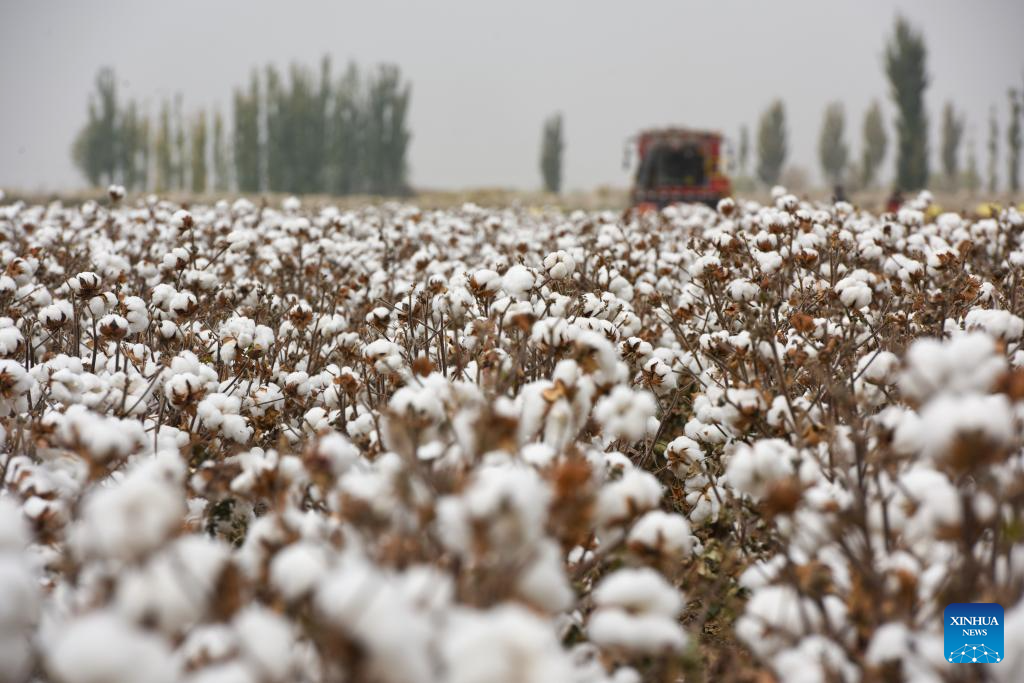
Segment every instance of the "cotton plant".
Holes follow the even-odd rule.
[[[112,188],[109,203],[0,206],[0,605],[0,680],[109,681],[575,681],[581,683],[684,680],[955,680],[956,674],[930,652],[942,642],[936,618],[946,601],[996,600],[1007,607],[1007,651],[1019,641],[1024,557],[1012,531],[1020,526],[1024,405],[1022,329],[1020,212],[1007,210],[987,219],[934,211],[929,196],[915,197],[895,216],[881,217],[846,203],[817,204],[774,187],[769,204],[725,199],[715,207],[679,205],[648,214],[462,207],[431,211],[400,204],[346,210],[293,199],[259,208],[247,199],[184,207],[155,196],[131,200]]]

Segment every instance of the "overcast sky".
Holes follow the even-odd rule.
[[[333,58],[338,73],[346,61],[397,63],[412,83],[410,168],[413,185],[423,188],[502,186],[529,189],[539,187],[538,155],[542,119],[553,111],[564,112],[566,133],[565,175],[567,188],[629,184],[621,165],[624,140],[643,126],[674,124],[718,129],[735,139],[742,123],[755,128],[758,115],[772,98],[781,97],[786,104],[791,144],[789,161],[817,173],[816,141],[825,104],[837,99],[846,105],[848,141],[859,152],[861,117],[873,97],[883,100],[890,131],[893,113],[882,69],[883,46],[900,11],[925,33],[932,84],[927,92],[933,150],[938,146],[938,112],[948,98],[965,111],[983,169],[989,107],[996,104],[1002,127],[1007,119],[1007,88],[1024,86],[1024,3],[1019,0],[797,0],[778,2],[599,0],[464,0],[325,2],[306,0],[176,0],[172,1],[0,0],[0,187],[55,190],[83,186],[68,156],[71,142],[82,121],[97,68],[114,66],[123,95],[139,99],[154,113],[161,98],[182,92],[186,111],[219,107],[229,115],[231,89],[245,82],[252,66],[297,61],[314,66],[325,52]],[[893,155],[884,160],[886,175],[891,174]]]

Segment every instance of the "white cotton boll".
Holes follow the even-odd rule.
[[[14,501],[4,495],[0,494],[0,553],[8,552],[19,553],[27,547],[31,538],[29,528],[20,508]]]
[[[571,276],[575,270],[576,265],[574,260],[570,254],[563,250],[548,254],[544,259],[543,264],[545,270],[551,279],[562,279]]]
[[[515,265],[507,270],[501,281],[501,288],[509,295],[518,300],[528,300],[530,297],[530,291],[534,288],[536,281],[536,276],[531,270],[521,265]]]
[[[81,517],[72,531],[71,544],[81,556],[130,560],[145,555],[162,544],[168,535],[179,526],[186,511],[183,491],[179,483],[171,478],[157,461],[151,460],[137,466],[121,480],[106,487],[94,489],[87,494],[82,507]]]
[[[68,285],[71,290],[77,294],[89,293],[93,293],[100,288],[102,280],[96,273],[89,271],[84,271],[79,273],[68,281]]]
[[[614,388],[610,394],[600,399],[594,409],[594,417],[602,426],[602,433],[608,443],[617,439],[624,439],[630,442],[638,441],[645,436],[648,418],[653,417],[657,411],[657,403],[649,393],[634,391],[625,386],[619,385]]]
[[[631,652],[654,655],[681,651],[686,645],[688,640],[684,631],[674,620],[658,615],[633,614],[623,609],[598,609],[592,616],[587,627],[587,632],[592,642],[607,648],[621,648]]]
[[[577,358],[585,372],[593,377],[595,383],[602,385],[625,382],[627,369],[626,365],[620,362],[616,347],[606,334],[614,333],[614,325],[606,321],[579,318],[574,323],[577,329],[574,340]],[[587,321],[598,324],[600,332],[586,326]]]
[[[46,667],[52,676],[63,683],[136,683],[143,680],[149,683],[175,683],[178,679],[178,667],[167,644],[160,638],[135,628],[111,612],[99,611],[75,618],[59,629],[46,651]]]
[[[292,675],[294,666],[293,657],[295,637],[292,625],[281,616],[266,608],[258,605],[251,605],[236,615],[232,623],[243,658],[248,664],[250,670],[262,680],[272,683],[286,683],[293,680]]]
[[[915,467],[900,477],[897,500],[890,507],[890,522],[895,528],[904,530],[904,535],[913,542],[925,546],[934,546],[934,535],[941,530],[954,528],[959,524],[961,517],[961,506],[958,491],[945,474],[926,467]]]
[[[970,393],[983,393],[992,388],[998,378],[1006,369],[1006,360],[997,350],[993,339],[989,335],[975,332],[966,334],[944,341],[933,339],[919,339],[911,345],[905,356],[905,368],[899,379],[899,387],[906,396],[921,402],[938,393],[946,393],[960,395]]]
[[[385,339],[381,339],[366,345],[362,351],[363,357],[373,364],[375,371],[382,373],[390,373],[397,372],[404,364],[401,353],[401,347]]]
[[[694,538],[685,517],[681,515],[657,510],[652,510],[644,515],[634,524],[627,537],[627,543],[632,547],[650,552],[664,553],[670,556],[685,558],[692,554]]]
[[[649,568],[621,569],[605,577],[593,591],[593,599],[597,608],[590,618],[587,629],[591,641],[603,647],[620,648],[633,652],[651,654],[667,651],[679,651],[686,645],[687,637],[675,619],[683,607],[683,596],[657,572]]]
[[[699,443],[693,439],[686,436],[679,436],[666,446],[665,455],[676,477],[683,480],[687,478],[689,470],[692,466],[703,462],[705,455]]]
[[[634,356],[642,362],[649,361],[654,352],[654,346],[650,343],[643,340],[637,337],[630,337],[624,342],[622,346],[625,354]]]
[[[662,495],[662,487],[655,476],[645,471],[632,468],[623,473],[620,479],[604,485],[599,492],[597,502],[596,520],[599,526],[605,527],[626,522],[634,516],[657,507]]]
[[[461,610],[454,612],[440,642],[445,681],[452,683],[510,683],[573,681],[571,660],[561,647],[552,627],[546,622],[521,607],[513,605],[502,605],[485,611]]]
[[[377,306],[365,316],[365,321],[370,324],[375,324],[381,326],[386,327],[391,317],[391,309],[383,306]]]
[[[551,613],[561,612],[572,607],[575,595],[565,573],[561,547],[553,541],[545,539],[538,544],[534,559],[519,575],[516,586],[518,595],[536,607]]]
[[[237,634],[231,629],[230,624],[204,624],[188,631],[178,648],[177,653],[186,669],[190,669],[200,664],[206,664],[210,661],[220,661],[237,655],[239,646]]]
[[[266,415],[268,411],[280,409],[285,399],[284,394],[277,385],[272,383],[258,387],[251,392],[250,396],[245,399],[243,403],[245,409],[250,415],[259,417]]]
[[[284,383],[286,391],[294,396],[305,397],[311,393],[312,389],[308,373],[304,372],[292,372],[287,375]]]
[[[404,683],[408,681],[430,681],[434,679],[429,648],[437,627],[393,578],[391,574],[362,560],[353,559],[336,569],[321,582],[314,599],[317,612],[323,616],[326,624],[360,644],[366,658],[365,673],[368,679],[388,683]]]
[[[117,303],[117,298],[112,292],[106,292],[90,298],[86,304],[86,308],[93,318],[99,318],[113,310]]]
[[[924,265],[919,261],[902,254],[893,253],[885,263],[884,268],[887,273],[895,273],[899,280],[906,284],[912,284],[920,279],[925,269]]]
[[[815,632],[822,628],[822,610],[810,599],[801,597],[793,587],[782,585],[768,585],[755,589],[745,608],[743,616],[736,621],[736,634],[757,656],[766,658],[786,648],[802,635]],[[824,599],[825,618],[833,631],[837,631],[845,620],[846,608],[842,600],[834,596],[829,596]]]
[[[913,648],[913,639],[912,634],[905,624],[898,622],[889,622],[878,627],[874,633],[866,651],[865,660],[870,664],[878,666],[890,661],[902,660]]]
[[[550,317],[538,320],[533,325],[531,331],[531,343],[537,346],[551,348],[558,348],[567,344],[572,340],[572,333],[565,319]]]
[[[940,396],[927,403],[920,413],[920,421],[913,427],[918,431],[916,440],[924,456],[933,459],[943,459],[954,447],[957,436],[980,441],[985,449],[1009,447],[1015,439],[1014,417],[1011,405],[1005,396],[1000,394],[987,396]],[[898,439],[902,437],[897,429]]]
[[[168,307],[169,311],[180,318],[188,317],[194,311],[198,304],[198,300],[196,296],[190,292],[182,291],[175,294],[170,300]]]
[[[161,322],[157,329],[158,334],[165,340],[169,340],[183,337],[183,334],[179,328],[174,322],[167,320]]]
[[[683,598],[679,591],[669,584],[663,576],[655,570],[645,567],[639,568],[620,569],[603,578],[593,592],[594,603],[599,607],[619,607],[638,614],[646,613],[660,615],[674,618],[682,610]]]
[[[881,405],[887,402],[892,392],[885,390],[897,381],[900,369],[900,361],[896,355],[887,351],[873,351],[867,353],[858,360],[854,384],[856,395],[870,405]]]
[[[745,278],[732,280],[727,286],[727,291],[729,295],[734,301],[741,302],[750,302],[757,298],[761,291],[759,286],[755,283]]]
[[[205,395],[206,383],[194,373],[188,372],[173,375],[164,384],[164,395],[173,405],[180,406],[186,405]]]
[[[327,463],[329,471],[336,476],[340,476],[361,460],[360,450],[347,438],[343,434],[336,432],[331,432],[320,436],[306,457]]]
[[[207,600],[196,596],[211,595],[228,560],[229,550],[223,544],[198,536],[186,536],[166,546],[142,567],[125,573],[118,585],[116,597],[117,611],[126,618],[141,624],[151,625],[172,637],[196,623],[206,614]]]
[[[487,269],[482,269],[475,272],[469,280],[470,289],[474,294],[483,295],[492,295],[496,293],[501,289],[502,283],[502,278],[497,272]]]
[[[0,538],[0,661],[3,665],[0,669],[0,682],[11,683],[26,680],[33,662],[33,636],[40,614],[40,599],[39,580],[29,564],[29,559],[19,547],[15,553],[13,546],[20,545],[17,538],[23,524],[21,512],[15,509],[16,518],[3,509],[9,505],[4,499],[0,499],[0,525],[9,521],[13,528],[0,530],[0,534],[8,538]]]
[[[146,304],[143,299],[137,296],[130,296],[125,298],[124,303],[129,334],[138,334],[146,330],[149,325],[149,317]]]
[[[496,465],[477,468],[468,486],[459,497],[446,497],[441,500],[438,511],[438,521],[441,538],[446,545],[461,553],[470,553],[475,549],[470,529],[484,529],[493,548],[506,552],[511,552],[534,545],[543,535],[551,493],[549,487],[532,468]]]
[[[730,432],[714,423],[707,424],[695,417],[689,420],[684,427],[685,435],[691,439],[700,443],[716,445],[725,443],[729,437]]]
[[[202,668],[192,673],[185,679],[184,683],[259,683],[258,672],[254,673],[242,663],[238,661],[231,661],[226,663],[213,665]]]
[[[19,352],[24,342],[23,336],[19,328],[12,326],[0,326],[0,356],[10,357]]]
[[[730,485],[738,491],[758,500],[766,496],[775,483],[794,474],[793,463],[797,456],[797,452],[790,444],[780,439],[760,439],[751,446],[744,444],[738,444],[727,465],[726,478]]]
[[[15,283],[19,287],[24,287],[33,281],[33,277],[38,269],[39,265],[38,259],[34,258],[27,258],[16,257],[6,264],[6,271],[5,275],[12,277]]]
[[[74,318],[74,314],[73,308],[70,302],[64,299],[58,299],[52,303],[41,308],[38,315],[40,321],[46,328],[58,328]]]
[[[897,213],[897,221],[907,227],[917,227],[923,225],[924,221],[924,215],[921,211],[914,208],[900,208]]]
[[[558,453],[555,448],[545,443],[533,443],[523,446],[520,450],[520,455],[525,462],[537,468],[543,468],[548,466],[553,463]]]
[[[781,680],[794,683],[830,683],[835,680],[844,683],[853,683],[860,680],[859,671],[847,657],[841,645],[822,636],[811,636],[801,640],[798,646],[778,653],[771,659],[771,666]]]
[[[704,254],[696,259],[688,268],[688,273],[692,279],[700,279],[710,267],[716,269],[721,267],[721,262],[717,255],[711,254]]]
[[[967,331],[981,330],[993,337],[1006,341],[1017,341],[1024,333],[1024,319],[1004,310],[974,309],[966,314],[964,324]]]
[[[894,354],[887,351],[872,351],[861,357],[857,364],[857,373],[861,380],[878,385],[886,385],[893,384],[896,380],[899,367],[899,358]]]
[[[190,228],[193,224],[193,217],[187,210],[177,210],[171,218],[170,224],[175,228],[180,230],[184,228]]]
[[[241,406],[241,400],[237,397],[221,393],[215,393],[209,395],[200,402],[197,409],[197,415],[206,427],[214,429],[219,426],[223,418],[224,413],[237,414]]]
[[[406,386],[396,391],[389,402],[389,408],[397,414],[417,423],[425,422],[430,423],[437,423],[445,418],[444,406],[442,402],[444,391],[438,391],[438,386],[435,382],[434,386]]]
[[[199,402],[196,413],[204,427],[220,434],[240,444],[247,444],[253,432],[245,417],[239,415],[242,403],[239,397],[216,393],[208,396]]]
[[[753,251],[752,254],[757,262],[758,269],[766,274],[774,273],[781,268],[783,261],[782,256],[776,251],[769,251],[765,252],[759,251]]]
[[[32,375],[26,371],[22,364],[14,360],[0,359],[0,418],[17,413],[27,411],[29,407],[28,397],[30,392],[36,384]]]
[[[245,417],[238,415],[230,415],[222,415],[222,421],[219,428],[221,433],[227,438],[239,444],[247,444],[253,436],[253,429],[249,426],[248,421]]]
[[[175,247],[162,257],[161,265],[164,269],[171,270],[184,270],[188,265],[191,259],[188,251],[181,247]]]
[[[762,394],[759,390],[750,388],[731,388],[726,391],[727,402],[716,410],[720,420],[734,428],[741,429],[747,420],[766,408]]]
[[[642,676],[637,670],[629,666],[620,666],[614,671],[609,679],[609,683],[642,683]]]
[[[51,413],[56,422],[54,431],[60,442],[70,448],[77,448],[95,462],[123,459],[136,452],[149,441],[142,425],[139,421],[131,419],[121,419],[96,413],[82,405],[71,405],[63,415]]]
[[[337,415],[338,411],[328,412],[317,405],[315,408],[311,408],[302,415],[302,430],[309,434],[318,434],[333,429],[332,413]]]
[[[321,546],[307,542],[300,542],[288,546],[275,555],[270,566],[270,583],[286,601],[293,602],[311,593],[328,570],[328,560],[326,552]]]
[[[519,401],[521,408],[519,419],[519,435],[521,441],[526,442],[536,438],[539,432],[545,445],[551,449],[551,456],[563,450],[578,433],[583,423],[589,414],[591,389],[592,385],[582,380],[577,387],[570,383],[567,390],[565,384],[556,380],[555,384],[545,381],[531,383],[520,392]],[[572,402],[568,399],[572,394]]]
[[[632,302],[634,295],[634,288],[623,276],[617,276],[610,281],[608,285],[608,290],[623,302]]]
[[[677,374],[669,364],[658,358],[651,358],[642,365],[641,379],[645,385],[650,387],[658,396],[663,396],[672,392],[677,386]]]
[[[872,290],[865,282],[860,279],[851,276],[843,278],[836,283],[834,289],[843,304],[849,308],[860,309],[870,304],[872,299]]]

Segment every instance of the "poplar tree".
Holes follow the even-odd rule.
[[[212,141],[213,173],[213,189],[219,193],[225,192],[230,188],[229,153],[227,147],[227,141],[224,129],[223,118],[220,110],[215,110],[213,118],[213,137]]]
[[[764,184],[771,186],[778,183],[787,153],[787,138],[784,106],[781,100],[775,100],[761,116],[758,132],[758,158],[757,173],[758,177]]]
[[[555,194],[560,193],[562,187],[564,142],[563,137],[563,120],[561,114],[554,114],[546,120],[543,129],[540,163],[541,172],[545,191]]]
[[[990,194],[996,193],[998,186],[997,166],[998,154],[998,137],[999,131],[995,108],[993,106],[990,110],[989,127],[989,135],[987,147],[988,153],[988,176],[987,189]]]
[[[260,112],[261,92],[258,72],[252,71],[248,90],[236,89],[234,96],[234,124],[232,149],[234,162],[236,183],[239,191],[251,193],[261,191],[261,170],[263,154],[261,143],[261,121]]]
[[[1020,165],[1022,138],[1021,131],[1021,112],[1022,108],[1020,92],[1012,89],[1008,92],[1010,108],[1009,113],[1010,117],[1007,129],[1008,155],[1007,159],[1008,167],[1007,183],[1009,192],[1016,194],[1020,189]]]
[[[845,114],[841,103],[836,102],[829,105],[826,109],[819,139],[819,159],[825,176],[833,186],[841,183],[848,159],[848,148],[844,140]]]
[[[872,187],[877,179],[877,173],[887,149],[888,140],[884,125],[881,109],[878,101],[873,101],[865,115],[863,126],[863,145],[861,166],[863,187]]]
[[[959,166],[959,150],[964,131],[964,123],[963,118],[957,115],[950,101],[944,105],[941,146],[941,154],[945,180],[949,189],[955,191],[959,186],[961,180]]]
[[[165,192],[171,188],[174,182],[174,166],[171,148],[171,119],[169,103],[165,100],[161,107],[155,143],[155,154],[156,176],[155,188],[157,192]]]
[[[206,193],[207,187],[207,126],[205,113],[200,111],[196,116],[193,122],[190,136],[191,148],[191,191],[196,194]]]
[[[896,122],[897,140],[897,163],[896,178],[899,188],[906,191],[923,188],[928,180],[927,119],[924,102],[924,92],[928,84],[928,76],[926,72],[926,49],[923,37],[902,17],[898,17],[885,56],[886,73],[890,83],[892,97],[898,111]]]

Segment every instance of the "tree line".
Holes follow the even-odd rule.
[[[929,168],[929,120],[924,104],[924,94],[929,82],[926,64],[927,52],[923,36],[902,17],[898,17],[884,54],[884,66],[895,111],[895,188],[905,191],[919,190],[931,182],[936,186],[951,191],[965,189],[974,193],[984,185],[992,194],[998,190],[999,127],[994,106],[990,112],[987,147],[988,155],[987,178],[983,179],[979,168],[973,140],[969,141],[966,166],[960,165],[966,128],[964,115],[958,112],[952,102],[946,102],[942,110],[938,156],[942,173],[932,174]],[[835,101],[826,106],[818,140],[818,159],[824,176],[830,184],[854,189],[874,187],[889,144],[880,104],[876,99],[865,113],[861,129],[862,143],[859,159],[851,153],[845,137],[846,119],[843,104]],[[756,176],[765,185],[774,185],[780,182],[787,154],[787,136],[784,103],[776,99],[761,115],[757,130],[756,149],[757,153]],[[1024,89],[1009,88],[1008,95],[1006,189],[1012,193],[1020,192],[1021,130]],[[738,159],[741,175],[746,176],[750,145],[747,127],[740,130]]]
[[[215,191],[315,193],[400,195],[409,193],[407,152],[411,136],[407,123],[412,90],[397,66],[382,64],[364,73],[356,64],[350,64],[338,78],[333,77],[329,58],[323,58],[318,73],[309,67],[292,64],[285,75],[273,65],[252,72],[248,84],[233,91],[230,127],[219,111],[184,114],[182,97],[162,101],[155,122],[134,100],[120,101],[114,72],[106,67],[98,73],[87,111],[88,119],[73,142],[72,159],[92,186],[118,182],[131,191]]]

